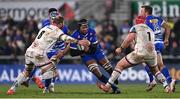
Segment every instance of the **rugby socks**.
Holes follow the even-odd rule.
[[[113,69],[110,63],[110,62],[107,63],[103,65],[103,66],[105,70],[110,74],[108,75],[111,75],[113,71]]]
[[[117,68],[115,68],[112,74],[111,75],[111,76],[108,81],[108,83],[113,84],[114,84],[114,81],[117,80],[121,73],[121,70]]]
[[[102,76],[102,73],[101,73],[99,68],[97,64],[91,64],[87,66],[90,71],[100,80]]]
[[[162,74],[160,71],[156,73],[155,76],[157,80],[161,83],[162,83],[164,88],[167,86],[168,86],[168,84],[163,74]]]
[[[53,79],[45,79],[45,88],[47,88],[48,90],[50,83],[51,85],[51,80]]]
[[[56,76],[52,78],[52,83],[55,83],[56,79]]]
[[[145,69],[149,77],[149,81],[152,82],[154,79],[153,75],[150,70],[148,64],[147,66],[146,64]]]
[[[106,84],[109,84],[108,82],[108,78],[103,75],[99,78],[100,81]],[[118,88],[116,85],[112,84],[111,83],[110,85],[113,91],[116,91]]]
[[[161,72],[166,78],[168,84],[170,84],[172,81],[172,77],[171,77],[169,72],[166,66],[164,66],[164,67],[161,71]]]
[[[30,74],[29,78],[31,79],[34,74],[35,73],[37,68],[35,67]]]
[[[51,80],[51,85],[54,86],[56,79],[56,77],[53,77]]]
[[[105,83],[109,82],[108,81],[108,78],[103,75],[98,79],[102,82]]]
[[[22,73],[21,72],[18,76],[10,89],[14,90],[15,92],[16,88],[17,87],[22,83],[22,82],[26,80],[26,78],[24,74]]]

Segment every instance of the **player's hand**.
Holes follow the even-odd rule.
[[[164,45],[166,48],[169,44],[169,40],[164,40]]]
[[[80,41],[79,39],[78,44],[84,46],[85,47],[89,47],[91,43],[89,43],[91,42],[85,39],[81,40]]]
[[[115,52],[117,55],[121,54],[122,50],[121,48],[116,48]]]
[[[59,53],[59,56],[55,55],[50,58],[50,62],[52,62],[52,64],[56,65],[58,63],[59,59],[59,57],[61,57]],[[62,57],[63,57],[63,56],[62,55]]]

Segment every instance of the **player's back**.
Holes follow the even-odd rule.
[[[164,21],[163,22],[162,18],[153,16],[154,15],[150,15],[146,17],[146,23],[145,21],[146,25],[147,25],[154,31],[155,37],[155,41],[162,41],[163,40],[163,36],[161,28]]]
[[[136,50],[137,54],[144,55],[148,53],[153,53],[151,52],[155,51],[154,44],[155,37],[153,32],[151,28],[150,28],[145,24],[137,24],[139,25],[135,25],[134,27],[136,31],[136,37],[135,42],[136,40],[135,48],[135,52]]]
[[[41,29],[36,37],[34,41],[31,45],[27,50],[28,51],[32,51],[41,55],[45,54],[47,52],[53,47],[57,40],[58,40],[60,34],[61,35],[63,32],[57,27],[52,25],[48,25],[50,26],[47,26]]]

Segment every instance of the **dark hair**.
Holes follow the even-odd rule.
[[[144,8],[147,13],[148,11],[148,14],[152,14],[152,10],[153,10],[151,6],[145,5],[140,7],[143,8]]]
[[[48,13],[50,13],[54,11],[57,11],[58,12],[56,8],[50,8],[48,11]]]
[[[53,20],[57,17],[56,16],[60,15],[59,14],[56,8],[50,8],[48,12],[49,16],[50,19]]]
[[[82,19],[78,21],[79,26],[80,25],[85,24],[87,24],[88,20],[86,19]]]
[[[82,19],[77,22],[78,24],[79,29],[83,24],[88,24],[88,20],[86,19]]]

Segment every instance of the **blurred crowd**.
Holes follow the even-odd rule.
[[[13,55],[11,54],[18,55],[23,55],[26,49],[31,43],[34,39],[38,32],[41,27],[39,26],[38,28],[38,25],[42,22],[37,20],[36,20],[32,17],[27,18],[22,21],[15,21],[11,18],[10,17],[6,19],[8,20],[2,21],[0,21],[0,55]],[[101,44],[106,51],[107,55],[108,54],[112,53],[117,46],[122,42],[123,38],[125,38],[128,32],[131,27],[129,20],[124,20],[124,22],[118,26],[115,25],[113,20],[111,20],[109,16],[106,16],[103,20],[99,21],[97,21],[92,15],[89,19],[89,27],[95,29],[97,33],[97,35]],[[177,38],[180,37],[180,27],[179,29],[180,23],[180,19],[179,19],[174,22],[171,20],[168,21],[171,27],[172,32],[171,30],[170,44],[167,50],[164,54],[178,55],[180,39]]]
[[[6,55],[15,57],[19,55],[24,55],[26,49],[31,43],[34,39],[38,32],[41,27],[41,21],[37,20],[35,20],[33,16],[29,17],[28,17],[21,21],[14,21],[13,18],[9,17],[5,20],[0,20],[0,55]],[[113,20],[107,15],[105,15],[104,19],[98,21],[93,17],[95,16],[91,16],[88,18],[89,22],[89,27],[95,29],[100,43],[104,49],[105,50],[105,54],[111,59],[115,58],[114,55],[114,51],[116,47],[120,46],[121,43],[128,33],[128,32],[132,25],[130,25],[131,21],[132,20],[124,20],[119,26],[115,25]],[[176,56],[180,54],[180,38],[179,40],[180,34],[180,18],[176,18],[178,20],[168,19],[168,21],[171,27],[171,31],[170,42],[169,47],[164,52],[165,55],[171,55]],[[133,46],[133,44],[126,50],[125,54],[126,54],[132,50]]]

